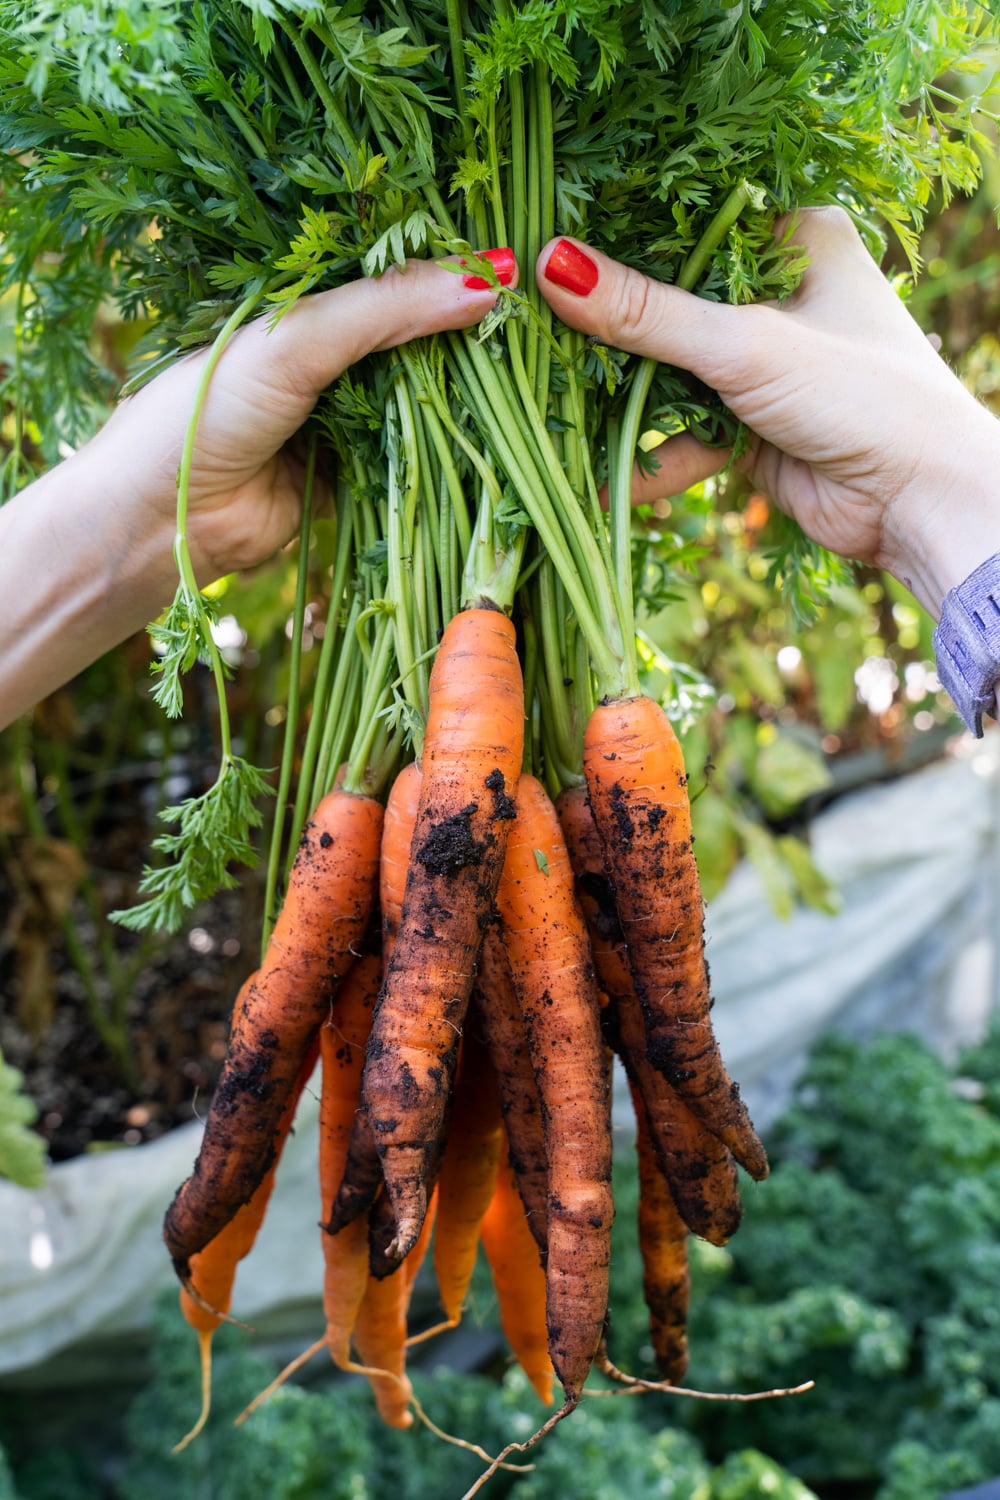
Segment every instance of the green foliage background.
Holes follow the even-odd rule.
[[[1000,1018],[986,1040],[949,1070],[914,1037],[881,1035],[866,1047],[833,1035],[818,1044],[791,1104],[768,1140],[773,1176],[748,1192],[742,1230],[723,1251],[692,1240],[691,1387],[704,1390],[753,1391],[815,1380],[813,1392],[744,1406],[651,1395],[587,1400],[535,1453],[532,1474],[496,1476],[488,1493],[528,1500],[552,1494],[588,1500],[929,1500],[1000,1474],[1000,1312],[995,1291],[1000,1273]],[[113,1500],[236,1498],[252,1472],[276,1500],[456,1500],[483,1467],[478,1459],[443,1443],[421,1426],[404,1435],[379,1426],[364,1382],[284,1388],[238,1430],[230,1422],[274,1374],[235,1328],[219,1330],[211,1424],[185,1452],[172,1457],[169,1446],[191,1425],[198,1392],[196,1343],[169,1295],[158,1310],[153,1377],[128,1412],[125,1455],[114,1464]],[[489,1450],[534,1431],[543,1412],[519,1370],[505,1374],[415,1374],[417,1394],[438,1425]],[[629,1152],[623,1151],[616,1167],[617,1213],[612,1261],[611,1352],[619,1364],[655,1379],[634,1230],[638,1188]],[[10,1415],[0,1432],[16,1462],[19,1500],[97,1500],[108,1478],[83,1451],[26,1457],[23,1431]],[[487,1274],[477,1276],[467,1316],[483,1324],[495,1318]]]

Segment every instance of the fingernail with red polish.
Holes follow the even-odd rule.
[[[561,239],[554,248],[544,269],[544,277],[553,283],[580,296],[587,296],[597,284],[599,273],[597,264],[580,248],[566,239]]]
[[[479,258],[488,260],[492,264],[498,280],[502,286],[508,286],[513,280],[516,269],[515,255],[510,247],[501,247],[476,252]],[[484,277],[474,274],[468,274],[463,277],[463,283],[466,288],[474,290],[491,290],[490,284]]]

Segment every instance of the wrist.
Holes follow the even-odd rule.
[[[177,574],[174,558],[175,518],[172,497],[152,492],[148,480],[137,476],[116,450],[108,427],[52,474],[67,512],[71,512],[81,534],[87,532],[85,545],[92,575],[101,578],[109,596],[108,616],[120,619],[121,639],[146,625],[168,605],[176,590]]]
[[[0,725],[9,722],[157,616],[172,597],[175,584],[171,527],[144,506],[102,454],[87,446],[23,491],[0,510],[0,595],[6,602],[0,621]]]
[[[924,456],[917,473],[886,511],[879,562],[909,589],[935,620],[939,619],[943,600],[985,561],[1000,550],[1000,494],[995,478],[1000,471],[1000,422],[968,395],[967,405],[952,422],[943,411],[929,433],[934,451]]]

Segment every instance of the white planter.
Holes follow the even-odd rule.
[[[148,1329],[157,1295],[177,1282],[161,1236],[162,1217],[178,1185],[187,1177],[197,1153],[202,1129],[196,1121],[152,1143],[76,1159],[53,1167],[43,1188],[29,1191],[0,1182],[0,1375],[34,1366],[67,1349],[76,1352],[90,1340],[102,1343]],[[320,1210],[317,1170],[317,1097],[309,1088],[300,1103],[294,1132],[286,1144],[267,1218],[252,1255],[240,1266],[234,1315],[255,1326],[291,1303],[315,1302],[316,1336],[321,1332],[320,1294],[323,1275],[319,1228]],[[54,1366],[53,1384],[62,1377]]]

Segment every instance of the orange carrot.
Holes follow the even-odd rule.
[[[288,892],[261,968],[245,983],[238,997],[226,1061],[211,1104],[200,1151],[192,1174],[177,1192],[165,1218],[164,1237],[182,1283],[190,1280],[190,1258],[216,1236],[255,1191],[276,1156],[279,1121],[314,1034],[328,1015],[332,994],[363,942],[374,900],[383,809],[374,799],[335,790],[322,800],[303,834],[289,881]]]
[[[399,1428],[412,1426],[413,1415],[409,1408],[412,1388],[405,1372],[405,1353],[407,1345],[407,1318],[414,1284],[430,1244],[437,1212],[437,1192],[435,1188],[430,1195],[423,1225],[416,1241],[404,1260],[386,1277],[369,1277],[354,1329],[354,1342],[361,1364],[351,1368],[368,1376],[380,1416],[389,1425]]]
[[[211,1387],[211,1343],[214,1332],[229,1312],[238,1265],[251,1251],[261,1228],[272,1193],[282,1150],[291,1128],[301,1095],[313,1072],[319,1052],[319,1038],[314,1038],[279,1123],[275,1160],[251,1198],[204,1248],[191,1258],[191,1289],[182,1286],[179,1295],[181,1311],[187,1322],[198,1335],[202,1375],[202,1406],[199,1418],[192,1430],[176,1445],[175,1452],[180,1451],[202,1430],[209,1415]]]
[[[682,1219],[691,1231],[717,1245],[724,1244],[739,1226],[742,1213],[737,1171],[731,1152],[693,1113],[646,1057],[645,1029],[629,966],[599,837],[589,805],[585,786],[565,790],[555,801],[574,872],[578,898],[587,923],[598,980],[610,999],[602,1020],[606,1034],[621,1057],[660,1166]]]
[[[662,1073],[701,1121],[727,1145],[739,1163],[758,1181],[768,1174],[767,1159],[736,1086],[726,1072],[711,1025],[709,988],[703,938],[703,906],[693,852],[687,782],[679,745],[664,711],[649,698],[637,697],[604,702],[593,711],[585,732],[584,766],[589,796],[627,948],[629,965],[644,1016],[649,1061]]]
[[[529,1228],[505,1140],[494,1191],[481,1225],[482,1244],[491,1271],[498,1302],[501,1322],[507,1341],[543,1403],[552,1405],[551,1379],[553,1371],[547,1344],[545,1275],[535,1240]]]
[[[407,1310],[417,1277],[430,1247],[437,1220],[439,1201],[439,1191],[436,1184],[431,1192],[424,1222],[417,1240],[402,1262],[400,1269],[406,1289]]]
[[[381,839],[379,875],[379,898],[382,927],[383,971],[392,954],[400,924],[410,851],[420,800],[421,775],[419,766],[412,762],[397,775],[387,799]],[[360,1107],[356,1114],[340,1184],[332,1200],[329,1217],[325,1226],[330,1233],[337,1233],[371,1206],[382,1185],[382,1167],[367,1113]]]
[[[486,1047],[478,1032],[474,1011],[471,1007],[460,1050],[452,1117],[438,1181],[438,1211],[434,1245],[434,1264],[441,1300],[448,1326],[457,1326],[476,1261],[480,1223],[492,1198],[500,1155],[502,1128],[497,1083]]]
[[[372,1372],[369,1376],[379,1414],[388,1425],[404,1429],[413,1425],[413,1414],[410,1409],[411,1385],[405,1373],[406,1320],[410,1289],[401,1267],[395,1273],[381,1280],[369,1277],[354,1326],[354,1344],[360,1360]]]
[[[548,1202],[547,1313],[550,1355],[570,1406],[578,1399],[601,1338],[607,1304],[611,1220],[611,1144],[607,1086],[596,989],[586,929],[574,895],[572,871],[554,808],[538,780],[522,775],[518,788],[518,813],[509,838],[498,904],[515,984],[525,1020],[532,1062],[541,1100],[549,1166]]]
[[[433,1203],[435,1217],[437,1209],[437,1185],[448,1134],[448,1117],[437,1145],[434,1158],[428,1171],[427,1190],[429,1197],[428,1209],[419,1235],[413,1246],[403,1257],[399,1254],[398,1227],[391,1200],[386,1192],[381,1191],[368,1213],[368,1253],[370,1274],[380,1280],[402,1267],[411,1266],[424,1257],[429,1244],[431,1209]]]
[[[687,1334],[686,1328],[690,1286],[687,1264],[686,1231],[656,1160],[640,1099],[634,1098],[637,1126],[637,1150],[640,1194],[638,1212],[639,1245],[644,1267],[643,1287],[650,1318],[651,1341],[660,1374],[672,1384],[678,1384],[684,1375],[688,1361]]]
[[[382,965],[381,952],[377,949],[358,958],[339,990],[334,1014],[320,1031],[323,1072],[320,1108],[319,1169],[322,1203],[333,1200],[342,1177],[349,1143],[359,1104],[364,1056],[381,979]],[[368,1282],[367,1224],[363,1216],[356,1219],[337,1235],[322,1234],[324,1262],[324,1309],[326,1317],[326,1340],[333,1361],[343,1369],[350,1363],[350,1341],[356,1316]]]
[[[515,787],[523,753],[523,692],[513,624],[500,611],[472,608],[453,618],[444,633],[431,674],[428,717],[423,749],[420,805],[411,851],[400,931],[389,963],[368,1051],[362,1092],[398,1223],[398,1250],[403,1254],[417,1238],[426,1208],[428,1170],[440,1136],[477,957],[502,866],[507,832],[515,807],[508,788]]]
[[[494,923],[485,932],[474,996],[474,1002],[493,1065],[513,1170],[529,1224],[543,1261],[547,1250],[546,1207],[548,1169],[538,1089],[532,1068],[525,1027],[514,986],[508,956]]]

